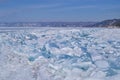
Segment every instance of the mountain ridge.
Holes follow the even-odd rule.
[[[91,27],[116,27],[120,28],[120,19],[108,19],[110,20],[106,20],[96,23],[92,25],[87,25],[88,28],[88,26]]]

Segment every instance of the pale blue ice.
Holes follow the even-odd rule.
[[[52,29],[46,28],[42,28],[40,29],[25,29],[17,30],[1,31],[0,36],[0,80],[119,80],[120,78],[120,30],[118,29],[95,28],[79,28],[75,29],[71,28],[50,28]]]

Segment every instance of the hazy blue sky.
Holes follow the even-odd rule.
[[[0,22],[9,21],[43,21],[98,21],[106,19],[120,18],[120,0],[0,0]]]

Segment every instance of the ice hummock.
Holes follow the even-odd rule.
[[[18,30],[1,32],[0,35],[0,80],[119,80],[120,76],[120,31],[119,29],[115,29],[93,28],[83,28],[77,29],[69,28],[71,29],[61,28],[56,28],[52,29],[46,28],[44,29],[40,29]]]

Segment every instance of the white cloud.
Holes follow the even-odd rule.
[[[85,9],[92,8],[96,8],[96,6],[92,5],[87,5],[83,6],[76,6],[71,8],[78,9]]]
[[[25,7],[28,8],[52,8],[62,6],[62,4],[47,4],[49,5],[46,4],[44,5],[30,5]]]

